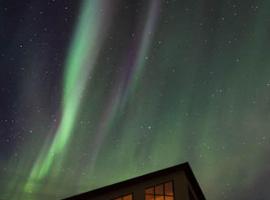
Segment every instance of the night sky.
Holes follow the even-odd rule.
[[[39,200],[58,199],[90,190],[184,162],[189,162],[208,200],[245,200],[249,199],[264,200],[270,199],[269,189],[270,179],[270,0],[90,0],[1,0],[0,6],[0,200]]]

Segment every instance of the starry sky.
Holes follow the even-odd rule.
[[[207,198],[211,200],[223,200],[230,199],[245,200],[249,199],[266,200],[270,198],[268,188],[270,184],[270,50],[270,0],[83,0],[1,0],[0,5],[0,182],[0,200],[39,200],[58,199],[131,178],[140,175],[184,162],[189,162]]]

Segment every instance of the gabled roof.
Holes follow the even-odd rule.
[[[180,171],[184,171],[185,174],[187,178],[192,186],[194,191],[200,200],[205,200],[204,194],[203,193],[196,179],[188,162],[177,165],[157,171],[140,176],[117,183],[100,188],[87,192],[80,194],[67,198],[65,199],[67,200],[76,199],[83,199],[93,197],[95,197],[111,191],[119,189],[119,188],[131,186],[135,184],[143,182],[147,180],[173,173],[173,172]]]

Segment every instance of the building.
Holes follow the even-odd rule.
[[[206,200],[199,185],[188,163],[184,163],[179,165],[151,173],[131,179],[101,188],[88,192],[71,197],[70,197],[65,200]]]

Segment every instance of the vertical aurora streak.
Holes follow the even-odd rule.
[[[64,159],[66,149],[76,121],[77,115],[80,108],[80,104],[86,85],[88,78],[93,70],[103,37],[102,28],[104,17],[101,12],[102,4],[106,3],[105,1],[95,0],[84,0],[82,6],[82,10],[78,20],[78,24],[76,30],[70,49],[69,54],[67,57],[65,74],[64,75],[64,79],[63,102],[61,112],[62,112],[59,126],[56,132],[51,144],[45,144],[31,172],[29,180],[25,187],[25,192],[33,192],[35,183],[39,181],[43,178],[54,172],[56,177],[61,167],[61,160]]]
[[[91,174],[99,152],[100,148],[104,145],[104,141],[112,126],[114,120],[120,111],[121,112],[125,107],[127,100],[134,91],[136,84],[140,79],[140,74],[142,73],[145,63],[145,58],[147,57],[150,46],[154,35],[156,23],[159,15],[160,9],[160,0],[151,0],[149,4],[149,12],[148,10],[146,21],[144,25],[143,30],[137,33],[136,34],[138,38],[136,38],[138,43],[135,46],[133,40],[131,45],[130,52],[128,51],[124,57],[124,64],[120,67],[124,69],[124,73],[119,77],[118,84],[113,88],[110,96],[100,120],[100,123],[97,129],[96,137],[94,139],[94,144],[97,144],[92,148],[91,157],[92,162],[90,168],[88,168],[89,173]],[[136,55],[133,56],[129,55],[131,52]]]

